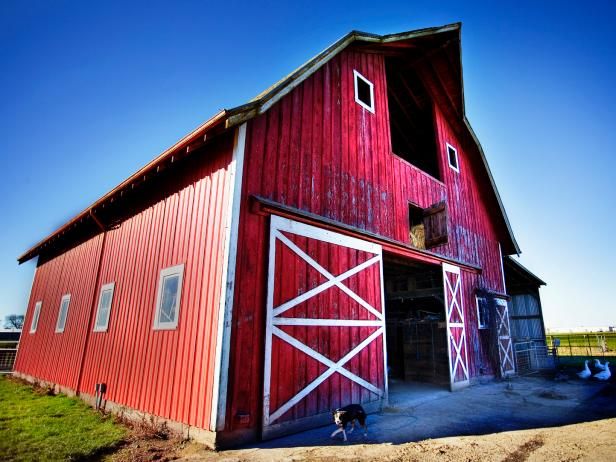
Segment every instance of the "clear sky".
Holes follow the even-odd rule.
[[[613,230],[616,193],[614,166],[616,139],[616,39],[613,22],[616,12],[615,2],[511,2],[512,6],[494,6],[501,2],[333,1],[235,2],[106,2],[6,0],[0,3],[0,159],[2,167],[0,186],[0,316],[25,312],[35,266],[33,262],[18,266],[15,258],[217,111],[243,103],[352,29],[378,33],[390,33],[462,21],[463,62],[467,114],[483,145],[522,252],[521,262],[549,283],[541,292],[547,327],[616,325]]]

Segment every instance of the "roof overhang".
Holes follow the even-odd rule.
[[[181,158],[191,154],[204,144],[209,134],[219,127],[224,127],[227,115],[226,111],[222,110],[181,139],[150,162],[63,225],[19,256],[17,260],[19,264],[23,263],[37,256],[45,249],[67,233],[73,230],[86,222],[93,222],[99,227],[104,228],[96,216],[96,211],[128,193],[136,187],[142,184]]]
[[[36,256],[62,236],[85,221],[92,221],[101,226],[96,217],[97,209],[114,200],[144,181],[153,173],[157,172],[167,164],[193,152],[205,142],[205,138],[214,130],[229,129],[264,113],[344,49],[353,43],[377,44],[388,46],[413,39],[455,32],[458,43],[458,49],[461,71],[461,23],[454,23],[438,27],[421,29],[394,34],[380,35],[357,31],[352,31],[247,103],[228,110],[222,110],[192,132],[184,137],[126,180],[92,204],[64,225],[33,246],[17,259],[20,264]],[[462,72],[460,72],[461,112],[462,121],[477,148],[507,232],[510,242],[504,246],[505,253],[521,253],[513,232],[482,147],[465,114],[464,106]]]
[[[546,285],[546,283],[520,263],[514,258],[510,256],[505,256],[503,259],[505,273],[509,272],[514,273],[518,278],[522,278],[527,281],[537,286],[537,287]]]

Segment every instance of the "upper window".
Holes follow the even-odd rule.
[[[476,296],[478,327],[480,329],[486,329],[489,327],[488,300],[484,297]]]
[[[374,87],[372,82],[371,82],[354,69],[355,101],[361,106],[373,113],[375,112],[374,105]]]
[[[459,172],[458,154],[457,151],[454,147],[447,143],[446,145],[447,149],[447,153],[448,161],[450,167],[457,172]]]
[[[157,296],[155,317],[154,322],[154,329],[173,329],[177,328],[179,315],[181,293],[184,264],[176,265],[162,270],[160,274]]]
[[[114,290],[114,283],[109,283],[102,286],[100,294],[94,330],[96,332],[102,332],[107,331],[111,308]]]
[[[37,301],[39,302],[36,302],[30,328],[30,333],[32,333],[36,332],[40,315],[40,313],[42,305],[42,301]]]
[[[56,328],[55,332],[60,333],[64,332],[65,327],[67,318],[71,295],[66,293],[61,299],[60,308],[58,316]]]

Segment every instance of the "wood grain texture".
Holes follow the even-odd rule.
[[[360,52],[351,48],[343,51],[266,112],[248,124],[238,255],[229,389],[227,430],[255,427],[258,423],[262,396],[260,386],[263,369],[263,331],[267,264],[268,218],[251,213],[248,203],[251,195],[257,195],[402,242],[409,243],[408,205],[410,201],[423,209],[445,200],[448,210],[448,242],[432,249],[440,254],[480,266],[483,272],[478,276],[463,272],[464,303],[470,375],[475,376],[489,364],[487,346],[482,342],[473,311],[475,290],[480,287],[503,292],[497,232],[492,224],[491,211],[482,199],[487,191],[463,144],[458,139],[439,107],[434,108],[439,168],[444,181],[439,181],[391,153],[384,58],[380,54]],[[374,83],[375,115],[354,102],[353,70],[357,70]],[[458,149],[459,173],[448,167],[446,142]],[[340,397],[323,392],[310,406],[329,406],[340,401]],[[315,343],[324,342],[335,348],[339,338],[320,333],[312,339]],[[344,262],[348,257],[333,249],[328,256],[329,260]],[[292,359],[283,355],[278,370],[287,372]],[[331,376],[331,390],[338,390],[341,377]],[[309,364],[300,368],[314,374],[318,366]],[[288,277],[306,278],[297,267]],[[240,414],[251,418],[240,421],[232,417]],[[439,91],[437,85],[427,86],[431,92]]]

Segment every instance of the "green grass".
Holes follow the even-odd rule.
[[[598,332],[594,333],[554,333],[546,335],[547,345],[551,347],[553,344],[553,339],[558,338],[560,341],[560,346],[558,349],[559,356],[595,356],[599,357],[616,356],[616,332]],[[602,350],[598,339],[604,338],[607,350]]]
[[[70,398],[63,395],[51,396],[35,390],[31,387],[0,376],[0,459],[18,461],[41,460],[71,460],[88,459],[118,445],[126,433],[126,429],[121,425],[115,423],[111,417],[101,415],[77,398]]]

